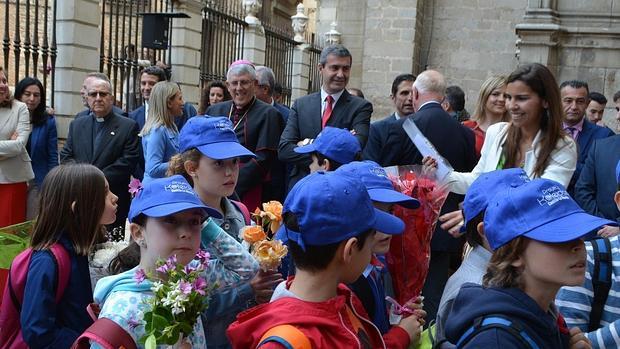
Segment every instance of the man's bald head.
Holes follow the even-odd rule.
[[[435,101],[441,103],[445,97],[446,81],[442,74],[435,70],[426,70],[418,75],[413,85],[414,93],[414,104],[416,111],[423,104],[429,101]]]

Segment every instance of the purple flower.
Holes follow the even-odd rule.
[[[180,281],[179,286],[180,291],[184,294],[186,295],[191,293],[192,289],[192,285],[188,282],[182,281]]]
[[[184,272],[185,274],[189,274],[197,270],[198,268],[194,264],[190,262],[190,263],[185,266],[184,268]]]
[[[127,321],[127,325],[128,325],[130,329],[135,330],[135,328],[136,328],[142,324],[143,323],[139,320],[136,320],[132,318],[131,318]]]
[[[144,270],[143,269],[139,269],[135,272],[134,277],[134,279],[138,285],[139,284],[141,283],[146,279],[146,275]]]
[[[206,294],[205,290],[207,286],[207,283],[205,279],[201,277],[198,277],[194,282],[194,288],[198,294],[205,296],[204,295]]]
[[[166,264],[167,265],[169,269],[175,269],[177,264],[177,259],[176,255],[172,255],[167,259]]]
[[[156,267],[156,271],[163,274],[167,273],[167,272],[172,269],[166,264],[164,264],[157,268]]]

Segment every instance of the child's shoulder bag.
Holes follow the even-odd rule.
[[[137,349],[136,343],[127,331],[118,324],[112,320],[104,317],[102,318],[98,318],[100,311],[98,304],[92,303],[87,307],[87,311],[94,321],[94,322],[73,344],[72,349],[88,349],[91,347],[91,343],[95,343],[104,349]]]

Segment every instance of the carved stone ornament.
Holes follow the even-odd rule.
[[[246,14],[245,22],[251,25],[259,25],[260,21],[257,16],[262,6],[262,0],[242,0],[243,8]]]
[[[336,30],[337,24],[335,21],[331,23],[330,27],[331,27],[330,31],[324,34],[325,38],[325,44],[327,45],[331,45],[340,44],[341,42],[341,38],[342,34]]]
[[[303,44],[304,40],[304,35],[307,27],[308,21],[308,16],[304,15],[305,6],[301,3],[297,5],[297,13],[293,16],[291,16],[292,25],[294,33],[295,33],[294,40]]]

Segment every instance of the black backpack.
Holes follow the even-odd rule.
[[[502,315],[485,315],[474,320],[474,325],[464,332],[456,344],[456,348],[461,348],[471,340],[478,334],[483,331],[496,328],[501,329],[509,333],[521,343],[521,348],[542,349],[532,338],[521,324]]]
[[[611,244],[608,238],[597,238],[590,241],[593,247],[594,267],[592,273],[593,294],[594,294],[590,315],[588,328],[588,332],[594,331],[601,327],[600,322],[602,317],[603,311],[612,283],[612,261]]]

